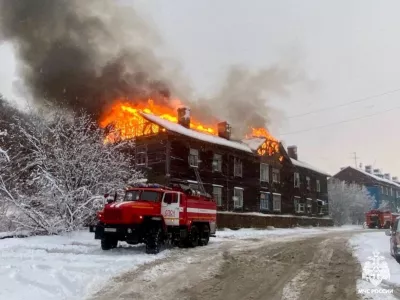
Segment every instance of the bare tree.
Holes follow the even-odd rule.
[[[373,199],[370,195],[365,187],[355,184],[347,184],[346,182],[335,179],[330,179],[328,185],[329,203],[330,215],[336,225],[340,226],[348,223],[359,224],[363,222],[365,217],[365,213],[372,208]]]
[[[96,212],[104,203],[103,194],[117,189],[121,189],[141,178],[142,174],[131,168],[130,156],[121,150],[128,146],[129,141],[113,144],[107,144],[103,143],[104,133],[87,114],[72,114],[62,110],[58,110],[51,115],[43,114],[31,114],[28,120],[17,120],[16,125],[19,147],[14,147],[22,151],[17,151],[15,157],[17,164],[13,163],[13,156],[9,163],[14,165],[13,180],[16,185],[8,185],[6,178],[10,178],[10,174],[0,173],[0,193],[13,207],[19,213],[13,216],[13,222],[21,227],[35,231],[39,230],[52,234],[64,231],[70,231],[82,227],[94,217]]]

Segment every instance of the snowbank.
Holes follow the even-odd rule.
[[[350,240],[350,245],[353,247],[355,255],[359,261],[362,267],[365,262],[373,255],[373,251],[379,251],[381,255],[385,258],[390,270],[390,278],[388,281],[388,285],[400,285],[400,264],[390,255],[389,241],[389,237],[385,235],[384,231],[375,232],[375,231],[357,235]],[[383,283],[377,287],[366,281],[360,279],[357,283],[357,288],[360,289],[389,288],[393,288],[387,286]],[[370,294],[365,298],[372,299],[396,299],[392,295],[384,294]]]
[[[269,217],[277,217],[290,218],[309,219],[330,219],[330,217],[328,216],[314,217],[298,215],[290,214],[272,214],[256,212],[240,212],[222,211],[218,211],[217,214],[234,215],[245,215],[250,216]]]
[[[143,246],[131,247],[122,246],[108,252],[103,252],[100,248],[100,242],[93,239],[93,234],[86,232],[77,232],[64,236],[40,236],[17,239],[8,239],[0,240],[0,280],[2,288],[0,290],[0,299],[17,300],[29,299],[34,300],[52,300],[57,299],[80,300],[100,288],[102,284],[115,275],[126,270],[131,270],[140,265],[156,260],[169,254],[168,250],[154,256],[145,254]]]
[[[362,226],[354,225],[347,225],[349,226],[335,227],[297,227],[288,229],[284,228],[264,229],[249,229],[245,228],[237,230],[224,229],[217,231],[216,236],[217,240],[221,240],[229,238],[234,239],[247,239],[268,237],[275,236],[303,235],[321,234],[325,232],[342,231],[346,231],[359,230],[363,229]]]

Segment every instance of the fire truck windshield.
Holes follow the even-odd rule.
[[[137,200],[146,201],[150,201],[155,202],[159,201],[161,192],[152,191],[140,190],[133,190],[131,191],[127,191],[124,198],[124,201],[139,201]]]

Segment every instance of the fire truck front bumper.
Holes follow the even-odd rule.
[[[140,224],[128,224],[124,225],[106,224],[99,223],[99,224],[89,227],[89,231],[95,233],[95,239],[101,239],[105,236],[113,236],[117,238],[121,241],[125,241],[134,240],[140,239],[144,234],[143,226]]]

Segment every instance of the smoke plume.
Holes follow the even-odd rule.
[[[218,111],[218,117],[229,122],[233,128],[234,137],[240,138],[248,134],[250,129],[254,127],[257,128],[269,126],[271,115],[277,111],[270,106],[270,101],[272,97],[285,97],[289,95],[291,85],[302,79],[303,75],[295,71],[295,68],[289,68],[282,65],[275,65],[268,68],[256,71],[252,71],[246,68],[238,66],[231,67],[227,74],[224,82],[213,98],[202,100],[196,108],[200,111]]]
[[[98,114],[111,101],[119,97],[125,97],[138,99],[152,97],[160,101],[166,101],[174,90],[172,83],[168,81],[165,69],[152,50],[159,46],[160,40],[155,31],[142,20],[132,8],[117,6],[116,1],[100,0],[0,0],[0,39],[12,41],[17,50],[19,61],[19,72],[24,82],[33,94],[35,100],[61,104],[73,109],[86,109],[89,113]]]
[[[213,98],[193,101],[188,94],[183,76],[179,76],[179,71],[167,69],[165,63],[155,54],[155,50],[160,48],[162,40],[151,26],[141,18],[132,7],[122,7],[113,0],[0,0],[0,40],[11,41],[17,49],[19,74],[26,86],[30,91],[37,104],[49,102],[75,110],[84,109],[98,117],[115,98],[126,98],[140,101],[152,97],[155,101],[174,106],[171,99],[177,97],[190,106],[199,119],[226,120],[231,123],[237,136],[241,136],[248,131],[248,127],[264,127],[268,122],[271,111],[266,102],[272,94],[284,95],[288,93],[287,87],[295,80],[289,72],[277,66],[254,73],[250,72],[243,68],[235,67],[228,72],[225,82]]]

